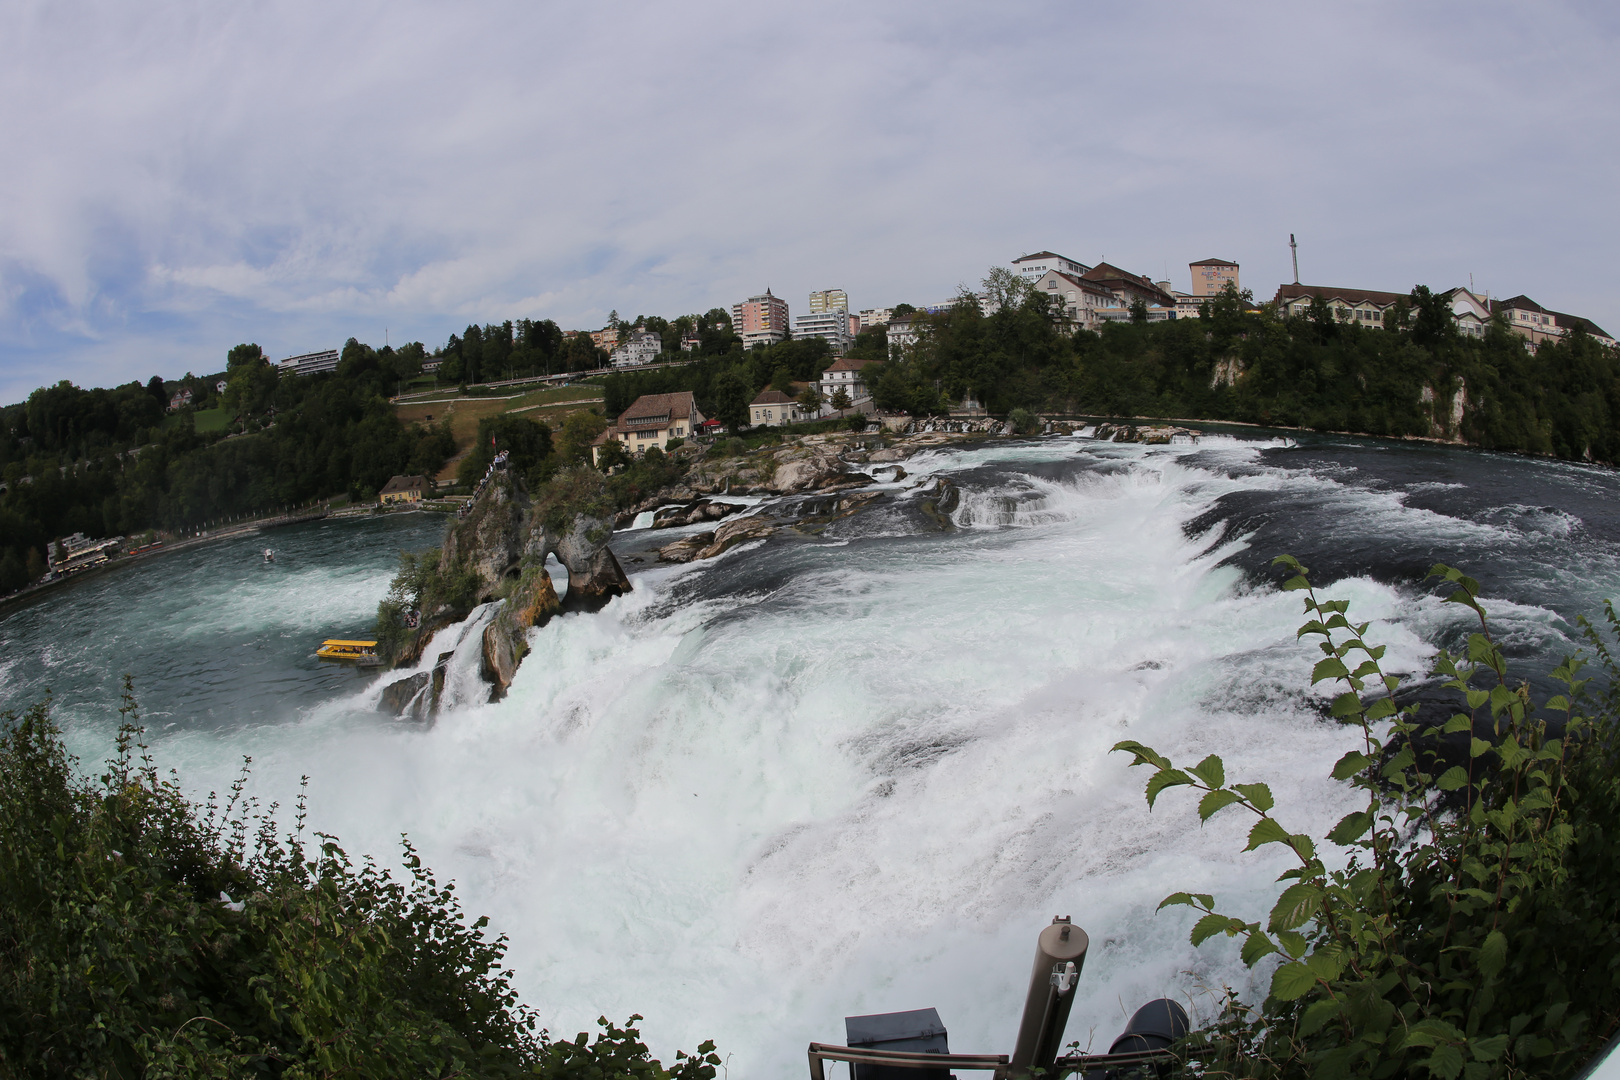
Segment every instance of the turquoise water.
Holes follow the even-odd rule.
[[[252,725],[281,722],[374,678],[374,674],[316,660],[314,650],[325,637],[372,637],[376,608],[393,573],[399,550],[437,546],[446,528],[443,515],[416,513],[373,519],[305,523],[154,556],[68,584],[0,621],[0,707],[19,710],[51,693],[58,716],[85,754],[92,754],[117,715],[119,678],[132,674],[145,721],[153,731],[206,730],[222,735]],[[276,554],[272,564],[262,559],[266,547]]]
[[[807,1041],[841,1041],[843,1015],[937,1006],[958,1052],[1010,1051],[1035,934],[1055,914],[1071,914],[1093,939],[1067,1037],[1105,1046],[1138,1003],[1169,993],[1205,1008],[1208,989],[1250,978],[1227,942],[1192,950],[1183,911],[1154,912],[1161,897],[1183,888],[1217,893],[1229,910],[1257,919],[1271,906],[1278,860],[1243,849],[1242,820],[1197,821],[1192,802],[1168,793],[1151,814],[1115,741],[1138,738],[1180,761],[1221,753],[1229,776],[1269,782],[1292,829],[1325,831],[1349,806],[1327,772],[1352,741],[1308,688],[1312,654],[1295,640],[1300,600],[1271,586],[1269,556],[1293,551],[1387,643],[1391,669],[1421,674],[1438,644],[1459,644],[1471,628],[1461,607],[1439,601],[1422,578],[1434,560],[1475,571],[1513,655],[1538,665],[1574,647],[1570,620],[1620,591],[1620,477],[1607,470],[1361,440],[1254,437],[1163,447],[1099,445],[1079,438],[1008,442],[918,456],[875,507],[812,535],[790,531],[689,567],[658,566],[645,552],[681,531],[623,532],[615,539],[636,589],[597,612],[569,614],[536,631],[508,698],[492,705],[469,693],[430,726],[396,723],[373,710],[382,677],[321,664],[312,655],[322,637],[365,633],[401,549],[435,544],[445,523],[432,515],[306,525],[165,556],[77,583],[0,622],[0,697],[17,707],[52,689],[73,747],[90,764],[110,749],[120,672],[134,673],[157,759],[197,792],[223,789],[251,754],[253,794],[288,805],[308,775],[311,826],[338,834],[349,852],[394,860],[401,832],[510,943],[518,988],[548,1026],[566,1035],[637,1011],[656,1054],[716,1037],[736,1076],[802,1077]],[[940,533],[919,510],[922,487],[939,477],[961,487],[952,531]]]

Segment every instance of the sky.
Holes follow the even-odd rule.
[[[567,329],[599,329],[609,316],[698,313],[770,288],[802,312],[810,289],[845,288],[855,309],[941,302],[1021,255],[1049,248],[1083,263],[1108,262],[1189,288],[1188,261],[1216,257],[1240,262],[1242,283],[1263,300],[1291,278],[1288,237],[1297,234],[1302,282],[1398,291],[1420,284],[1531,298],[1620,331],[1620,294],[1606,277],[1620,231],[1617,195],[1620,8],[1568,3],[1110,4],[1080,2],[558,3],[103,3],[10,0],[0,3],[0,403],[65,378],[85,387],[221,370],[231,345],[257,341],[273,358],[359,341],[439,345],[472,322],[551,318]]]

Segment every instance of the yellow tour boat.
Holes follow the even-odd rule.
[[[327,660],[352,662],[362,666],[370,666],[380,664],[381,660],[376,651],[377,642],[373,640],[328,639],[324,641],[316,651],[317,657]]]

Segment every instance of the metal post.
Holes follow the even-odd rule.
[[[1029,988],[1013,1054],[1006,1073],[1010,1077],[1027,1076],[1033,1068],[1050,1070],[1059,1050],[1073,1001],[1073,991],[1081,971],[1089,944],[1085,930],[1071,924],[1070,916],[1060,916],[1040,932]]]

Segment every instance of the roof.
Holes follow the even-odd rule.
[[[667,394],[641,395],[619,418],[619,425],[633,419],[647,420],[659,417],[688,416],[697,410],[691,392],[679,392]]]
[[[1104,262],[1082,275],[1084,280],[1101,284],[1116,281],[1126,282],[1142,290],[1155,294],[1164,301],[1169,301],[1163,306],[1174,306],[1174,298],[1160,286],[1149,278],[1135,274]]]
[[[1239,264],[1234,261],[1213,258],[1191,262],[1188,266],[1228,266],[1237,267]]]
[[[829,366],[825,371],[861,371],[867,364],[882,363],[881,359],[877,360],[862,358],[840,357]]]
[[[395,475],[388,482],[379,494],[388,494],[420,488],[425,488],[429,486],[429,481],[424,476],[418,475],[405,476]]]
[[[379,643],[375,640],[328,639],[322,642],[322,646],[351,646],[374,647]]]
[[[794,403],[794,399],[783,392],[767,387],[752,401],[750,405],[763,405],[790,404]]]
[[[1021,256],[1013,261],[1015,264],[1027,261],[1052,258],[1061,259],[1077,265],[1085,265],[1079,261],[1050,251],[1042,251],[1035,253]]]
[[[1500,308],[1511,309],[1520,309],[1543,313],[1551,313],[1526,295],[1521,294],[1505,300],[1491,300],[1491,307],[1493,311]]]
[[[1337,299],[1349,304],[1371,303],[1386,307],[1409,295],[1404,293],[1295,284],[1280,285],[1274,300],[1279,303],[1306,297],[1320,297],[1325,300]]]
[[[1579,327],[1589,335],[1612,339],[1612,337],[1590,320],[1560,312],[1553,312],[1556,324],[1567,331]]]
[[[1054,270],[1049,270],[1048,274],[1054,275],[1084,290],[1095,294],[1112,296],[1112,292],[1096,282],[1078,278],[1073,275]]]

